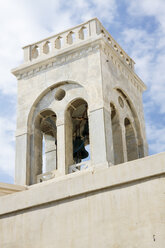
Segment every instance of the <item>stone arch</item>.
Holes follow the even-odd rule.
[[[124,162],[123,146],[122,135],[122,130],[121,128],[119,114],[114,104],[111,101],[110,105],[111,111],[111,116],[112,134],[113,145],[114,159],[114,165],[119,164]]]
[[[87,29],[84,25],[83,27],[81,27],[78,33],[79,34],[79,38],[82,40],[86,39],[87,35]]]
[[[128,96],[123,90],[119,88],[115,88],[118,93],[121,94],[121,95],[125,101],[130,110],[131,113],[134,120],[135,131],[136,133],[137,138],[138,154],[138,158],[140,158],[144,157],[144,142],[142,137],[140,123],[137,113],[133,104]]]
[[[127,155],[127,160],[129,161],[133,160],[138,159],[138,149],[137,142],[135,134],[131,121],[127,118],[126,117],[124,121],[125,129],[125,137],[126,141]]]
[[[81,84],[71,81],[63,81],[52,85],[46,89],[37,97],[32,106],[28,116],[27,123],[28,140],[27,141],[27,151],[28,177],[29,184],[33,184],[36,183],[36,176],[42,172],[41,167],[41,157],[40,159],[39,165],[35,167],[34,156],[34,146],[35,134],[34,130],[37,132],[35,129],[37,121],[35,120],[41,120],[37,118],[43,110],[44,111],[49,110],[54,112],[56,116],[56,122],[59,122],[59,118],[60,118],[64,119],[65,112],[67,107],[68,107],[69,102],[76,99],[74,92],[75,93],[76,91],[77,96],[83,95],[83,96],[86,101],[87,95],[87,94],[84,88]],[[59,164],[61,169],[61,164],[64,164],[61,159],[60,163],[59,161],[62,155],[58,156],[58,163],[56,161],[56,165]],[[38,141],[40,135],[40,140],[46,139],[46,135],[42,135],[38,131],[39,136],[38,137]],[[70,93],[66,97],[64,93],[62,95],[61,92],[63,93],[63,89]],[[63,143],[62,147],[65,151],[65,143]],[[49,138],[49,143],[51,143],[51,139],[48,136],[47,138]],[[41,152],[37,155],[41,156]],[[55,166],[57,170],[59,167]],[[45,169],[48,169],[47,165]],[[56,147],[56,151],[58,150]],[[56,157],[57,159],[57,155],[56,153]],[[60,172],[58,171],[58,173],[62,173]],[[73,90],[73,92],[70,91]],[[41,148],[41,143],[40,146]],[[61,119],[60,120],[61,123]]]
[[[82,87],[84,88],[82,84],[74,81],[68,80],[65,81],[57,82],[51,85],[41,92],[39,96],[37,97],[32,105],[30,110],[29,113],[27,121],[27,130],[30,134],[31,132],[31,124],[33,121],[33,120],[36,110],[37,107],[45,95],[46,96],[50,91],[51,93],[54,89],[67,85],[71,85],[71,84],[75,85],[75,87],[77,86]]]
[[[89,132],[88,111],[88,105],[87,101],[82,98],[74,98],[68,105],[65,112],[65,128],[66,141],[65,139],[66,145],[66,168],[67,172],[73,172],[69,170],[69,166],[74,164],[78,164],[82,162],[83,160],[84,159],[88,157],[88,152],[85,148],[85,147],[90,145]],[[77,167],[77,170],[81,170],[81,167]]]
[[[39,55],[39,46],[36,45],[32,47],[31,53],[31,57],[32,59],[36,59]]]
[[[67,36],[66,39],[68,44],[70,45],[74,43],[75,39],[75,33],[72,31],[70,31]]]
[[[43,52],[44,54],[48,54],[50,52],[51,48],[51,43],[48,41],[46,41],[43,46]]]
[[[54,43],[56,49],[61,49],[62,45],[62,43],[63,37],[59,36],[58,36],[55,41],[55,45]]]
[[[46,109],[39,112],[34,121],[33,131],[33,135],[32,137],[33,141],[32,146],[32,151],[33,151],[31,155],[32,159],[32,172],[31,179],[32,177],[32,182],[35,183],[38,181],[37,178],[40,174],[43,174],[43,168],[44,164],[43,157],[43,152],[45,155],[46,159],[46,172],[48,172],[57,169],[57,140],[56,119],[56,115],[53,111],[49,109]]]

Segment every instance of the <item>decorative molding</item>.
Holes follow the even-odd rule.
[[[101,47],[101,49],[107,57],[107,63],[110,60],[115,66],[120,73],[124,75],[125,78],[129,80],[136,89],[137,90],[141,93],[146,89],[145,85],[144,84],[135,73],[134,71],[129,69],[127,65],[121,61],[117,54],[113,51],[111,47],[110,47],[106,44],[102,44]]]
[[[107,61],[109,60],[114,64],[118,71],[123,74],[126,79],[130,81],[135,88],[141,93],[146,89],[145,85],[144,84],[128,64],[124,61],[116,51],[106,40],[101,38],[101,43],[99,39],[95,43],[91,43],[87,45],[77,49],[66,51],[62,54],[47,58],[47,59],[44,57],[39,61],[35,63],[31,64],[31,63],[26,66],[26,64],[21,68],[17,70],[13,71],[18,80],[23,79],[27,79],[47,70],[58,67],[76,60],[86,56],[92,53],[94,53],[101,49],[107,57]]]
[[[93,53],[97,52],[99,50],[100,46],[99,44],[91,44],[89,47],[89,45],[86,47],[81,48],[81,49],[67,53],[64,53],[58,56],[55,56],[49,59],[44,60],[32,65],[30,65],[27,67],[19,70],[14,73],[18,80],[23,79],[27,79],[36,75],[44,71],[49,69],[58,67],[76,60],[86,56]],[[33,67],[34,69],[31,68]]]
[[[13,195],[4,198],[0,205],[0,216],[18,211],[24,210],[30,208],[52,202],[56,202],[60,200],[71,199],[71,197],[80,196],[80,195],[98,191],[108,188],[111,189],[117,188],[122,185],[131,184],[134,182],[141,181],[152,180],[154,176],[156,178],[160,178],[160,176],[165,176],[165,152],[162,153],[139,159],[114,166],[110,166],[108,169],[106,163],[101,164],[100,167],[95,166],[95,168],[91,163],[91,170],[86,170],[79,172],[74,173],[50,180],[49,182],[43,182],[44,187],[40,187],[37,185],[33,185],[26,188],[30,189],[21,193]],[[59,187],[60,187],[62,194],[59,194]],[[53,190],[53,195],[48,193]],[[31,192],[33,189],[33,195]]]
[[[23,191],[27,189],[27,188],[26,186],[16,185],[14,184],[0,183],[0,196],[1,196],[14,193],[17,192]]]

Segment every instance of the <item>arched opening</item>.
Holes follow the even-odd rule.
[[[69,150],[73,149],[73,144],[70,146],[65,146],[69,141],[69,137],[66,133],[65,125],[64,121],[66,116],[69,116],[66,110],[70,105],[68,103],[66,108],[66,102],[71,102],[73,98],[75,94],[81,97],[81,95],[85,95],[85,91],[81,84],[74,81],[61,81],[54,83],[51,87],[51,92],[49,88],[45,89],[36,99],[31,107],[28,117],[27,125],[28,129],[27,150],[27,158],[26,156],[27,164],[27,173],[26,184],[31,185],[37,183],[38,174],[42,176],[43,180],[48,180],[52,178],[60,176],[68,173],[68,168],[66,168],[66,165],[72,165],[76,162],[74,162],[72,153],[67,155]],[[48,170],[48,164],[51,164],[47,162],[48,158],[48,154],[45,153],[45,137],[44,132],[41,131],[40,124],[42,119],[42,115],[49,116],[49,114],[55,117],[54,120],[55,124],[57,123],[56,118],[56,114],[58,121],[57,134],[52,137],[57,137],[58,145],[57,143],[56,157],[57,163],[54,163],[52,159],[51,159],[53,166],[53,171]],[[54,111],[47,113],[46,111],[50,111],[49,106],[53,105]],[[67,126],[70,125],[70,129],[72,129],[72,122],[67,122]],[[71,155],[73,161],[68,162]],[[86,162],[85,166],[89,165],[90,162]],[[48,136],[49,140],[52,136]],[[89,148],[87,145],[85,149]],[[53,145],[55,143],[52,141]],[[68,139],[68,142],[65,140]]]
[[[79,38],[83,40],[87,38],[87,28],[84,26],[80,28],[82,29],[79,30]]]
[[[66,111],[65,117],[66,135],[66,162],[67,172],[71,172],[79,170],[82,170],[84,167],[81,162],[85,161],[90,159],[90,146],[89,135],[88,114],[88,105],[86,101],[82,99],[79,98],[69,104],[69,106]],[[69,168],[70,164],[74,166],[71,168]]]
[[[57,137],[56,120],[56,116],[54,112],[50,110],[45,110],[40,113],[36,118],[34,126],[34,157],[35,177],[36,175],[35,181],[43,181],[42,174],[45,173],[52,171],[57,169]]]
[[[39,47],[36,45],[32,48],[31,53],[31,58],[34,59],[38,57],[39,55]]]
[[[75,33],[71,31],[70,31],[68,35],[67,36],[67,43],[71,45],[71,43],[72,45],[75,40]]]
[[[141,132],[140,124],[135,108],[134,109],[133,105],[129,99],[126,95],[121,89],[118,88],[116,89],[123,98],[124,100],[125,98],[125,101],[130,110],[131,113],[134,119],[134,121],[137,137],[137,141],[138,157],[140,158],[144,157],[144,143]]]
[[[126,140],[127,156],[127,160],[129,161],[134,160],[138,158],[138,148],[137,144],[134,130],[132,125],[129,119],[127,118],[126,117],[124,121],[125,129],[125,136]]]
[[[112,133],[113,142],[114,158],[114,165],[119,164],[124,162],[123,147],[122,136],[122,132],[119,120],[119,116],[117,111],[116,110],[115,106],[111,103],[110,105],[111,109],[111,115]]]
[[[43,52],[44,54],[48,54],[50,52],[51,48],[51,43],[48,41],[47,40],[43,46]]]
[[[61,49],[63,41],[63,38],[60,36],[59,35],[55,41],[55,48],[57,49]]]

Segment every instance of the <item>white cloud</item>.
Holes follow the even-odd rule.
[[[27,0],[7,0],[3,1],[0,1],[0,31],[1,35],[0,44],[0,59],[1,63],[0,70],[0,94],[10,97],[17,94],[16,78],[9,71],[23,62],[23,54],[21,48],[23,46],[66,29],[96,16],[101,19],[106,20],[108,24],[113,20],[116,7],[115,0],[106,0],[103,2],[100,0],[90,0],[92,1],[84,0],[70,0],[66,1],[62,0]],[[0,149],[0,155],[1,159],[0,164],[0,169],[13,176],[14,168],[14,147],[13,143],[15,126],[15,113],[9,113],[10,119],[0,115],[0,146],[4,150]]]
[[[121,34],[121,36],[120,40],[129,54],[135,61],[136,62],[135,69],[137,73],[144,81],[144,82],[148,83],[151,77],[151,73],[150,72],[152,68],[152,61],[154,57],[153,49],[155,42],[154,38],[152,34],[148,34],[146,31],[139,28],[138,29],[134,28],[125,28]]]
[[[150,151],[151,153],[155,153],[164,152],[165,150],[165,127],[163,126],[158,126],[151,124],[153,123],[148,123],[147,127],[146,125],[147,137],[150,144]]]
[[[0,73],[0,93],[9,97],[16,94],[16,79],[10,72],[10,70],[20,64],[23,59],[23,55],[21,47],[66,29],[96,16],[107,26],[112,29],[114,23],[122,27],[122,33],[119,33],[119,41],[133,58],[136,63],[136,71],[148,86],[149,90],[147,96],[147,102],[145,106],[147,118],[147,129],[149,140],[151,144],[151,150],[160,151],[164,148],[165,140],[158,135],[163,136],[164,128],[156,125],[152,119],[151,111],[155,105],[160,106],[157,112],[165,113],[165,106],[164,102],[165,96],[165,78],[164,74],[165,54],[165,0],[160,0],[152,1],[148,0],[138,1],[131,1],[125,0],[128,11],[127,16],[137,21],[144,16],[153,17],[158,25],[154,30],[149,32],[143,28],[137,27],[135,23],[131,28],[122,23],[120,19],[120,14],[118,11],[117,0],[61,0],[14,0],[0,1],[0,30],[1,34],[0,45],[0,56],[1,60]],[[0,147],[3,147],[3,151],[0,152],[1,159],[0,168],[11,175],[14,169],[14,148],[13,141],[15,125],[15,113],[11,112],[9,118],[0,115]],[[157,142],[153,141],[157,138]]]
[[[9,122],[9,118],[4,118],[0,117],[0,148],[1,146],[0,153],[0,170],[4,171],[5,173],[11,175],[9,176],[13,176],[14,172],[15,157],[14,146],[14,138],[15,124],[15,120],[12,119],[11,118]]]
[[[165,106],[164,102],[165,96],[165,78],[164,74],[165,56],[165,1],[163,0],[152,1],[148,0],[138,1],[126,1],[129,15],[135,23],[139,17],[140,20],[147,17],[152,18],[152,20],[156,25],[148,30],[143,27],[139,27],[137,28],[134,24],[134,28],[126,28],[123,32],[122,37],[122,41],[125,45],[131,56],[135,59],[136,63],[136,70],[142,78],[148,87],[148,91],[146,95],[145,103],[146,123],[147,135],[150,149],[151,153],[155,153],[160,152],[165,150],[165,128],[164,128],[162,116],[165,112]]]
[[[103,20],[107,20],[109,24],[113,19],[116,7],[115,0],[107,0],[103,1],[97,0],[85,1],[67,0],[69,1],[59,0],[54,1],[52,0],[37,0],[33,1],[19,0],[11,1],[13,0],[6,0],[0,3],[0,24],[1,22],[0,30],[1,34],[0,45],[0,55],[2,63],[0,71],[1,75],[0,82],[0,91],[6,94],[16,94],[16,80],[10,73],[11,68],[19,64],[23,57],[21,47],[42,38],[50,35],[50,32],[54,33],[77,24],[90,18],[97,16]]]
[[[138,74],[148,86],[149,94],[149,101],[153,101],[157,105],[161,107],[157,110],[161,113],[165,113],[165,106],[163,100],[165,97],[165,78],[164,74],[165,54],[165,1],[160,0],[154,1],[147,0],[139,1],[127,1],[128,7],[128,12],[130,16],[134,19],[134,21],[145,16],[153,17],[157,25],[151,30],[147,31],[143,27],[125,28],[123,32],[122,31],[121,41],[130,55],[135,60],[136,64],[135,68]]]
[[[157,20],[165,32],[164,27],[165,29],[165,17],[164,13],[165,9],[165,1],[163,0],[159,0],[153,1],[149,0],[137,1],[129,1],[127,0],[127,3],[129,7],[129,13],[130,15],[147,16],[154,16]]]

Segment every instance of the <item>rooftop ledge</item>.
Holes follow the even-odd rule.
[[[165,176],[165,152],[158,154],[118,165],[114,166],[107,167],[107,165],[102,164],[101,166],[95,167],[91,169],[80,172],[76,172],[62,177],[53,179],[34,185],[28,187],[28,190],[13,194],[0,197],[0,215],[4,215],[10,213],[34,207],[41,205],[66,199],[73,198],[79,195],[87,194],[91,192],[96,192],[100,190],[108,188],[110,190],[116,187],[121,187],[121,188],[125,185],[129,186],[133,183],[137,184],[144,181],[153,179],[161,176]]]
[[[0,183],[0,196],[4,196],[5,195],[14,193],[22,191],[27,189],[27,187],[25,186],[11,184],[5,183]]]
[[[28,66],[32,63],[33,64],[59,54],[59,52],[64,52],[68,49],[76,48],[74,46],[79,46],[89,41],[89,42],[99,38],[104,38],[114,51],[120,58],[130,69],[134,70],[134,65],[135,63],[128,55],[113,38],[109,33],[103,26],[97,18],[94,18],[90,20],[65,31],[55,35],[23,47],[24,53],[24,62],[23,66]],[[12,71],[16,75],[17,68]]]

